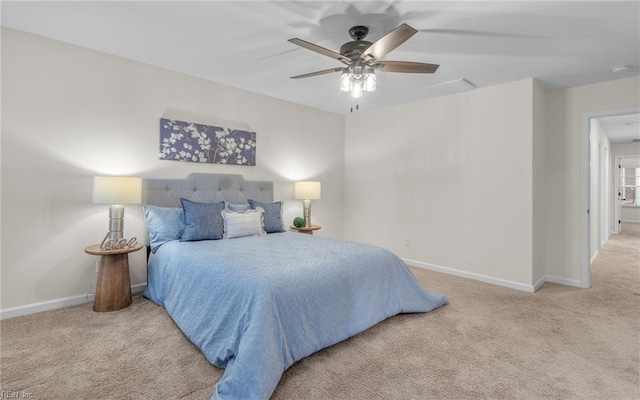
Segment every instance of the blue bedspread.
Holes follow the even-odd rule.
[[[288,232],[243,238],[195,242],[168,242],[151,255],[148,267],[148,285],[144,296],[165,308],[186,336],[200,349],[211,363],[226,370],[216,386],[212,399],[268,399],[275,389],[283,372],[295,362],[319,350],[348,338],[397,313],[426,312],[448,303],[444,295],[425,291],[401,260],[389,251],[374,246]]]

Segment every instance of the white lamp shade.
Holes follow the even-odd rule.
[[[299,181],[294,184],[294,192],[295,199],[314,200],[321,199],[321,182],[315,181]]]
[[[110,205],[119,204],[141,204],[141,187],[142,179],[138,177],[126,177],[114,176],[104,177],[95,176],[93,183],[93,198],[92,202],[95,204],[106,204]]]

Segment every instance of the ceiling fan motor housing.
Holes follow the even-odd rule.
[[[365,26],[359,25],[350,28],[348,32],[353,41],[343,44],[340,49],[340,54],[341,54],[349,58],[353,61],[359,58],[360,56],[372,43],[367,41],[362,40],[368,35],[369,28]]]
[[[373,44],[367,41],[361,40],[354,41],[348,42],[341,46],[340,50],[340,54],[341,54],[353,60],[359,58],[362,53],[369,47]]]

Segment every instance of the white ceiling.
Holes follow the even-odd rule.
[[[371,27],[367,40],[374,41],[403,22],[420,31],[384,59],[441,64],[436,74],[378,73],[378,89],[359,100],[360,109],[373,109],[442,95],[441,87],[431,88],[436,84],[465,78],[479,88],[532,77],[537,79],[548,89],[568,87],[638,75],[640,62],[640,1],[618,2],[522,2],[338,1],[310,2],[306,1],[114,2],[2,2],[2,25],[56,39],[293,102],[341,114],[349,113],[351,104],[348,94],[338,91],[338,73],[293,81],[290,76],[340,66],[339,62],[291,44],[286,40],[295,37],[338,51],[341,44],[350,40],[347,31],[349,27],[359,24]],[[612,74],[610,68],[628,63],[630,70]]]
[[[633,139],[640,140],[640,114],[636,113],[626,115],[606,117],[596,118],[605,132],[611,143],[631,143]]]

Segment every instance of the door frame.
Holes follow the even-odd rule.
[[[615,211],[615,215],[614,213],[615,218],[614,222],[616,227],[615,230],[615,234],[621,234],[621,222],[622,214],[620,197],[619,192],[620,194],[620,167],[623,156],[615,156],[615,169],[616,173],[615,186],[614,188],[616,200]]]
[[[582,200],[581,214],[582,212],[581,224],[582,228],[581,235],[581,288],[591,288],[590,247],[590,240],[589,236],[590,230],[589,212],[590,208],[590,130],[590,119],[595,118],[625,115],[627,114],[640,113],[640,106],[626,108],[605,110],[583,113],[582,118]]]
[[[612,143],[609,147],[605,147],[603,156],[604,162],[604,170],[603,168],[604,175],[602,181],[602,194],[603,208],[605,211],[602,220],[603,226],[601,230],[602,235],[601,248],[610,237],[611,233],[611,223],[613,214],[612,199],[613,195],[612,186],[612,166],[611,151]]]
[[[621,234],[621,223],[617,222],[622,220],[622,208],[619,195],[620,191],[620,167],[623,159],[632,158],[636,159],[640,159],[640,155],[628,154],[630,155],[623,155],[615,157],[615,163],[616,177],[614,186],[616,202],[615,209],[615,218],[614,222],[616,226],[615,234]]]

